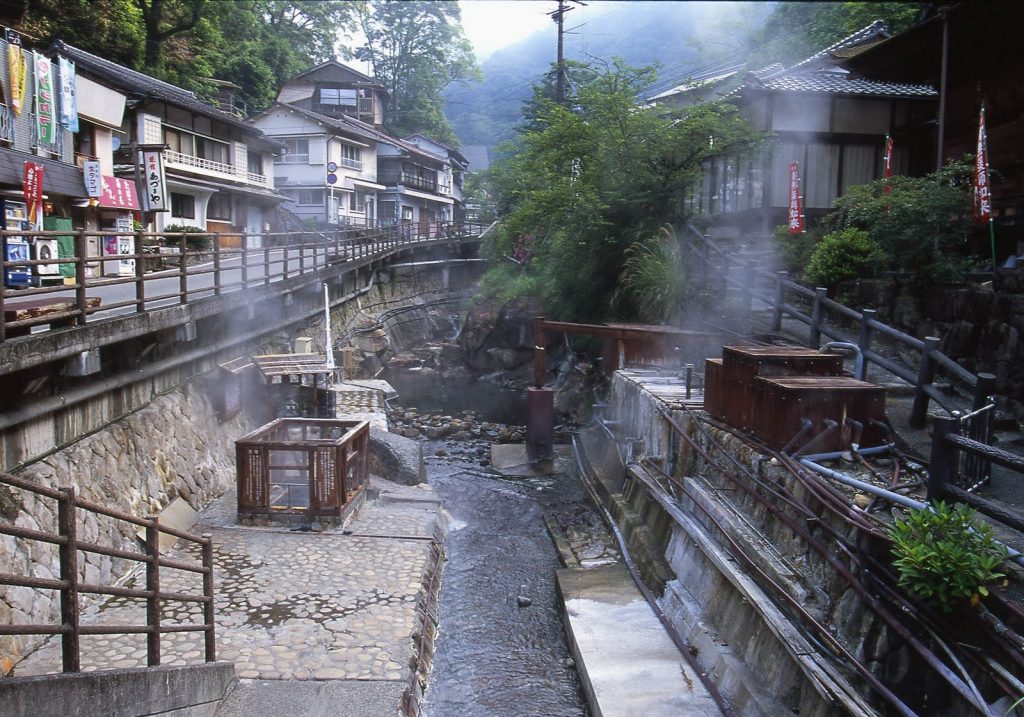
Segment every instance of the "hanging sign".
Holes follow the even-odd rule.
[[[110,176],[101,176],[101,195],[98,203],[100,207],[123,209],[136,211],[140,208],[134,184],[131,180]]]
[[[54,97],[52,78],[52,67],[49,59],[37,53],[33,52],[35,76],[35,90],[37,138],[39,144],[51,145],[56,142],[56,123]]]
[[[973,195],[974,221],[978,224],[983,224],[990,221],[992,216],[990,180],[988,168],[987,145],[984,105],[980,113],[973,187]]]
[[[98,198],[102,196],[103,192],[103,187],[102,178],[99,160],[85,160],[83,167],[84,182],[87,196],[91,198]]]
[[[804,232],[805,228],[800,195],[799,188],[798,163],[793,161],[790,165],[789,200],[788,234],[798,234]]]
[[[12,29],[5,29],[5,39],[8,44],[8,55],[9,77],[11,92],[10,105],[15,115],[20,115],[23,105],[26,87],[27,65],[22,48],[20,35]]]
[[[61,97],[60,110],[60,124],[71,132],[76,134],[79,130],[76,87],[76,70],[75,63],[59,55],[58,60],[60,79],[60,93]]]
[[[143,188],[143,208],[147,211],[170,211],[169,200],[166,189],[166,182],[161,150],[142,150]]]
[[[43,165],[26,160],[24,171],[23,194],[27,207],[27,215],[30,222],[35,222],[42,206],[43,182],[44,169]]]

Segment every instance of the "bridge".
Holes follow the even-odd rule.
[[[212,233],[116,234],[78,230],[70,232],[0,232],[11,243],[27,235],[67,249],[44,259],[12,261],[0,255],[0,273],[9,285],[0,292],[0,394],[5,398],[0,414],[0,470],[10,470],[146,404],[153,397],[238,355],[246,347],[323,314],[325,289],[332,307],[369,291],[379,274],[400,270],[441,273],[441,282],[447,289],[452,274],[480,262],[475,252],[488,227],[478,224],[420,223],[377,228],[353,228],[249,236]],[[97,257],[89,248],[92,243],[112,250]]]

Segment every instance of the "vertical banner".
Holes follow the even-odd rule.
[[[162,160],[162,150],[143,150],[141,154],[143,175],[143,208],[147,211],[170,211],[169,198],[167,194],[164,168]]]
[[[59,55],[58,59],[60,79],[60,124],[74,134],[79,131],[79,122],[77,106],[76,73],[75,63]]]
[[[982,105],[979,120],[974,178],[973,196],[974,220],[976,224],[983,224],[991,220],[991,197],[988,167],[986,126],[984,106]]]
[[[24,171],[23,194],[27,207],[27,218],[30,223],[40,222],[42,205],[44,166],[30,161],[26,161]]]
[[[37,132],[38,144],[53,145],[56,141],[56,123],[51,63],[49,59],[37,53],[33,52],[35,80],[35,93]]]
[[[23,105],[26,86],[27,66],[22,48],[20,35],[12,29],[5,29],[4,37],[7,43],[9,74],[9,78],[11,90],[10,105],[15,115],[20,115]]]
[[[83,173],[86,192],[88,197],[98,199],[103,195],[103,183],[100,164],[99,160],[84,160]]]
[[[805,232],[804,216],[802,210],[801,198],[799,192],[799,186],[798,163],[794,161],[790,165],[789,200],[788,234],[798,234]]]
[[[887,195],[891,194],[892,190],[890,180],[893,174],[892,167],[894,148],[894,143],[890,135],[886,135],[884,155],[884,167],[883,178],[885,181],[883,189],[883,194]],[[888,219],[889,211],[889,206],[888,202],[884,206],[884,216]]]

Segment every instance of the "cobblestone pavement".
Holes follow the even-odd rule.
[[[192,533],[210,532],[214,543],[218,659],[234,662],[239,678],[308,680],[313,679],[404,680],[408,674],[416,602],[430,549],[437,503],[430,488],[397,486],[377,480],[371,487],[378,498],[366,504],[344,530],[316,533],[241,527],[234,524],[234,495],[230,492],[207,508]],[[146,666],[145,635],[82,636],[82,663],[84,671]],[[112,598],[83,611],[83,624],[145,625],[145,605],[143,600]],[[180,665],[203,660],[202,633],[173,633],[162,636],[162,665]],[[26,675],[60,671],[59,640],[51,640],[17,666],[15,674]],[[164,568],[161,572],[162,589],[178,592],[201,593],[200,575]],[[201,608],[195,604],[165,603],[162,615],[164,623],[201,622]],[[198,550],[181,547],[181,540],[168,557],[198,560]],[[144,586],[144,576],[138,574],[128,585]]]

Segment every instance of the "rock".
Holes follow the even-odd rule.
[[[426,482],[426,473],[422,458],[422,445],[409,438],[375,428],[370,429],[370,472],[402,485],[414,485]]]
[[[532,603],[532,599],[521,595],[516,597],[518,607],[522,608],[529,607]]]
[[[495,347],[487,350],[487,354],[490,359],[493,366],[498,369],[504,371],[512,370],[524,365],[532,362],[534,354],[534,350],[525,348],[521,349],[511,348]]]
[[[473,436],[469,432],[462,430],[464,431],[458,431],[454,433],[449,436],[454,440],[470,440]]]

